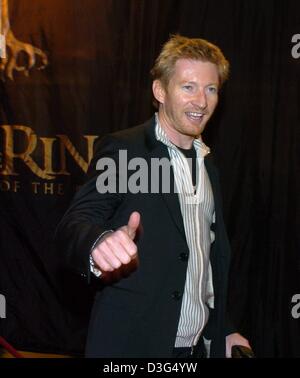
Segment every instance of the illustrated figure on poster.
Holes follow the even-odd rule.
[[[48,63],[48,58],[44,52],[31,44],[23,42],[17,39],[11,29],[9,18],[9,13],[8,0],[0,0],[0,68],[2,79],[9,78],[10,80],[14,80],[14,71],[23,72],[27,76],[29,75],[29,71],[35,67],[40,70],[45,68]],[[25,54],[28,63],[18,64],[18,59],[21,53]],[[40,64],[37,64],[37,58],[39,58]]]

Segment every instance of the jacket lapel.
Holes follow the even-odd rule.
[[[212,189],[214,201],[215,209],[215,214],[216,220],[215,222],[217,225],[219,218],[221,206],[221,199],[219,189],[217,172],[215,167],[213,163],[213,158],[211,154],[208,154],[205,158],[204,160],[207,173],[209,177]]]
[[[170,178],[170,193],[164,193],[163,194],[161,190],[160,193],[164,202],[167,207],[171,217],[179,231],[185,239],[185,233],[178,195],[175,191],[173,166],[171,167]],[[146,146],[148,150],[149,165],[151,168],[151,158],[161,159],[166,157],[169,161],[170,158],[167,147],[156,139],[154,130],[155,126],[155,120],[153,119],[148,124],[147,122],[145,131],[146,135],[145,142],[146,140]],[[160,182],[162,182],[162,178],[160,174]]]

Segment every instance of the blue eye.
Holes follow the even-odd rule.
[[[184,85],[183,88],[188,91],[190,91],[194,88],[190,85]]]
[[[218,91],[217,87],[211,86],[209,87],[208,88],[208,92],[213,93],[217,93]]]

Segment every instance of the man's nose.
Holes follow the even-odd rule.
[[[207,97],[205,91],[201,89],[201,90],[198,91],[195,97],[193,102],[196,107],[201,109],[202,110],[206,109],[207,107]]]

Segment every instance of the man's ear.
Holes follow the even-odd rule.
[[[163,86],[163,85],[160,80],[154,80],[152,86],[153,94],[155,98],[158,102],[163,104],[165,99],[166,92]]]

